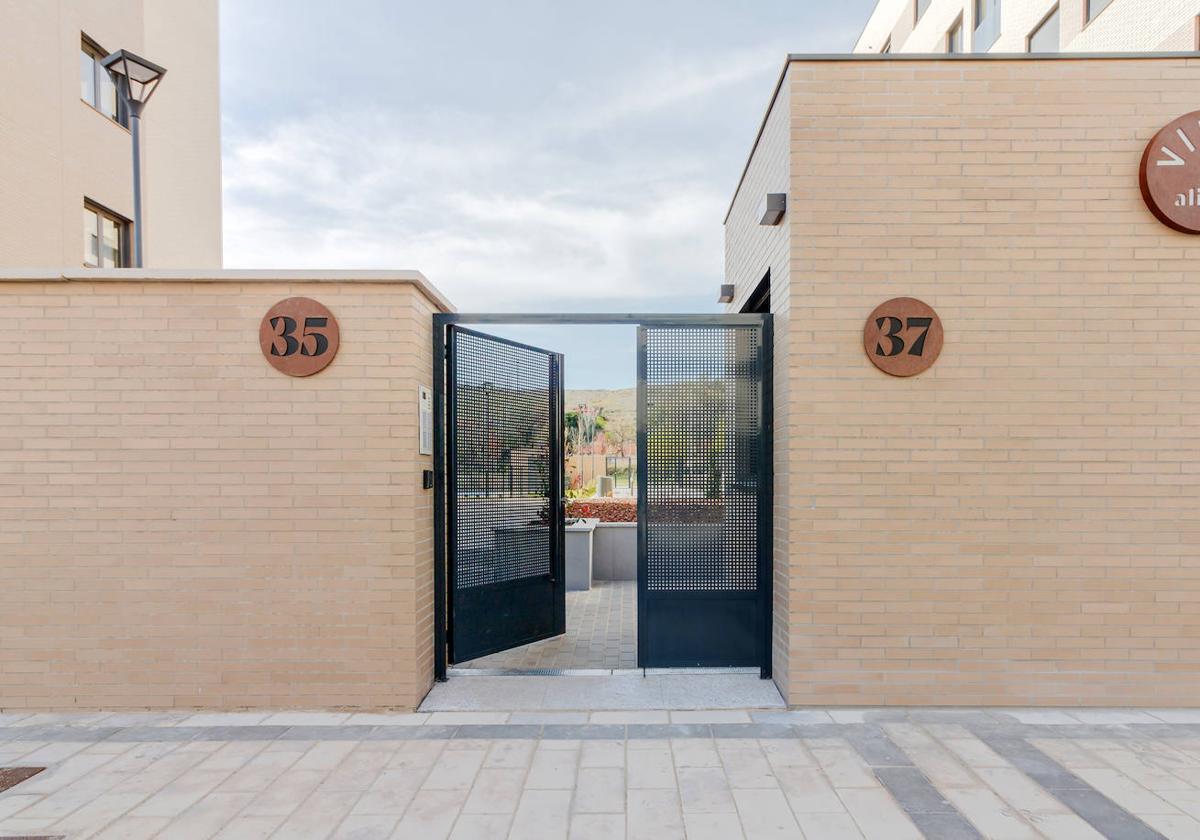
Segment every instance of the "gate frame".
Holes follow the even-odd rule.
[[[773,435],[774,429],[773,406],[773,318],[771,314],[713,313],[691,314],[635,313],[434,313],[432,317],[433,400],[434,544],[434,678],[441,683],[447,679],[447,634],[450,619],[446,586],[448,579],[446,485],[447,474],[446,429],[446,327],[453,325],[566,326],[760,326],[763,370],[761,394],[761,432],[764,438],[760,460],[760,475],[767,479],[760,484],[757,529],[757,572],[763,607],[761,679],[772,677],[774,547],[773,542]]]

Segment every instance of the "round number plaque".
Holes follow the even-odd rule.
[[[937,313],[922,301],[907,297],[899,297],[887,301],[876,308],[867,319],[864,329],[864,348],[868,357],[877,368],[890,375],[904,377],[918,374],[929,368],[936,360],[943,346],[943,327]]]
[[[290,376],[303,377],[317,373],[330,364],[338,350],[340,338],[338,325],[332,313],[318,301],[302,297],[293,297],[278,302],[268,310],[260,325],[260,346],[265,357],[275,369]]]
[[[1196,150],[1200,143],[1200,110],[1180,117],[1164,127],[1150,140],[1143,154],[1139,174],[1142,195],[1151,212],[1164,224],[1176,230],[1192,234],[1200,233],[1200,153]]]

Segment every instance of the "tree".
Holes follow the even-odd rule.
[[[607,419],[603,416],[603,407],[592,407],[585,405],[578,405],[576,409],[565,412],[566,454],[571,455],[581,452],[585,448],[591,446],[595,439],[597,432],[606,429]]]
[[[636,428],[626,419],[610,422],[604,428],[605,441],[616,450],[614,454],[626,456],[628,446],[633,443],[636,437]]]

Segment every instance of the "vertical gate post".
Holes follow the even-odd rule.
[[[636,572],[639,595],[648,574],[648,547],[646,522],[648,517],[648,472],[646,414],[646,346],[647,338],[645,325],[638,325],[637,330],[636,443],[637,449],[637,568]],[[646,646],[647,635],[642,630],[646,625],[646,599],[639,596],[636,600],[638,623],[637,646],[637,663],[639,667],[645,667],[647,651]]]
[[[773,351],[773,315],[765,314],[762,321],[760,350],[761,390],[760,433],[763,437],[760,455],[759,473],[760,477],[758,516],[758,567],[763,616],[763,649],[759,675],[763,679],[770,679],[773,673],[773,609],[774,567],[773,492],[774,488],[773,457],[774,408],[773,391],[774,356]]]
[[[445,681],[447,677],[446,629],[447,625],[446,602],[446,530],[445,489],[446,485],[445,462],[445,416],[444,409],[445,387],[445,343],[446,323],[440,315],[433,315],[432,346],[433,369],[434,515],[434,676],[436,681]]]

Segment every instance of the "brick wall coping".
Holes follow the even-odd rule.
[[[421,272],[412,270],[272,270],[210,269],[73,269],[0,269],[0,283],[38,282],[74,282],[219,283],[223,282],[238,283],[328,283],[349,284],[364,283],[413,285],[442,312],[451,313],[457,311],[452,303]]]
[[[1200,52],[1130,52],[1070,52],[1032,55],[1028,53],[885,53],[817,53],[813,54],[789,53],[785,59],[725,214],[723,224],[727,223],[754,156],[791,64],[809,62],[831,63],[892,62],[960,62],[1023,61],[1046,62],[1090,60],[1172,60],[1187,59],[1200,64]]]

